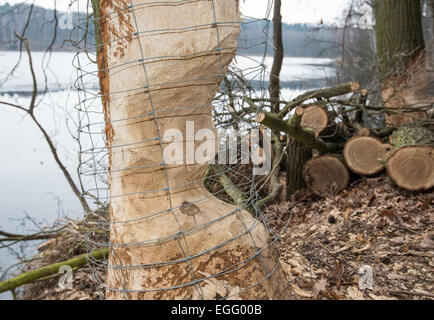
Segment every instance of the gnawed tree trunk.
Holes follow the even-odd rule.
[[[380,162],[387,156],[387,153],[391,150],[392,146],[384,143],[379,139],[367,136],[355,136],[347,141],[343,153],[347,166],[354,172],[361,175],[373,175],[378,173],[384,169],[384,165]]]
[[[414,127],[404,126],[395,131],[391,137],[391,141],[394,145],[394,149],[387,161],[386,166],[387,171],[391,179],[400,187],[410,191],[428,190],[434,186],[434,136],[431,131],[422,127]]]
[[[324,155],[322,156],[310,159],[306,164],[304,168],[304,179],[308,187],[316,194],[323,197],[326,197],[335,195],[344,189],[348,186],[350,176],[348,170],[343,162],[335,156],[329,155]]]
[[[168,1],[167,4],[144,3],[138,0],[132,1],[133,9],[124,9],[132,3],[126,0],[100,2],[101,30],[103,47],[99,52],[98,62],[109,151],[111,205],[110,212],[112,246],[110,252],[106,283],[108,299],[175,299],[200,298],[213,299],[242,291],[241,297],[247,299],[285,298],[284,279],[279,271],[277,251],[273,245],[263,224],[246,211],[216,199],[205,188],[201,180],[206,170],[207,164],[164,164],[163,151],[168,142],[162,138],[167,130],[179,130],[187,140],[194,138],[186,136],[186,121],[194,121],[195,131],[205,128],[215,130],[210,114],[211,102],[234,54],[240,30],[238,4],[236,0],[222,0],[191,2]],[[227,291],[214,290],[205,276],[218,275],[214,280],[227,285]],[[192,24],[205,26],[192,29]],[[214,25],[215,20],[223,24]]]

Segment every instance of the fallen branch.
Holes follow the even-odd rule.
[[[328,99],[334,97],[339,96],[353,92],[358,90],[360,87],[359,83],[355,82],[348,82],[335,87],[315,90],[307,92],[299,96],[294,99],[283,108],[278,115],[282,119],[289,111],[298,106],[307,100],[312,99]]]
[[[69,266],[74,269],[74,268],[79,269],[78,268],[82,267],[88,263],[89,259],[103,260],[108,254],[108,248],[103,248],[93,252],[89,254],[83,254],[65,261],[56,263],[23,273],[14,278],[0,282],[0,293],[11,290],[34,281],[51,276],[59,272],[60,267],[65,266]]]
[[[63,227],[56,230],[44,232],[40,232],[33,234],[25,235],[8,233],[0,230],[0,236],[2,236],[5,238],[0,238],[0,242],[18,241],[22,241],[41,240],[55,238],[61,230],[62,230],[66,227]]]

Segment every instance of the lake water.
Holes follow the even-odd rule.
[[[2,151],[0,155],[0,229],[8,232],[27,233],[35,231],[62,216],[81,217],[82,211],[54,160],[42,135],[33,122],[20,111],[0,104],[0,145]],[[72,88],[72,84],[77,77],[77,73],[73,65],[74,53],[58,52],[46,57],[42,52],[34,52],[33,57],[37,81],[42,91],[47,83],[48,92],[43,96],[38,96],[37,117],[53,138],[60,155],[70,172],[75,176],[78,163],[77,156],[79,149],[69,131],[74,135],[77,128],[72,120],[77,118],[76,106],[79,100],[76,90]],[[334,78],[333,60],[325,59],[285,57],[281,75],[283,99],[290,99],[310,88],[325,85],[328,80]],[[3,80],[16,62],[19,56],[17,52],[0,52],[0,100],[25,106],[29,103],[32,90],[32,81],[28,69],[27,56],[23,55],[23,62],[15,71],[13,76],[3,84]],[[251,57],[237,57],[237,66],[244,70],[257,68],[262,58],[250,56]],[[12,264],[16,258],[5,249],[0,249],[0,266]],[[88,79],[86,86],[96,90],[97,81]],[[271,70],[272,57],[267,57],[264,62],[268,71]],[[31,216],[38,226],[28,221],[23,226],[23,219],[27,216]],[[87,70],[95,70],[96,66],[82,60]],[[10,299],[10,293],[0,294],[0,299]],[[47,69],[47,80],[44,76],[42,69]]]

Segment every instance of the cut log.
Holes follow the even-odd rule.
[[[405,146],[394,152],[387,162],[386,167],[390,178],[400,187],[407,190],[413,191],[428,190],[434,186],[434,148],[431,146]]]
[[[301,120],[305,110],[301,107],[297,107],[289,120],[283,120],[273,113],[264,111],[256,115],[256,121],[261,124],[273,130],[276,130],[284,132],[302,144],[312,149],[318,150],[320,153],[340,151],[343,147],[341,144],[324,142],[323,140],[317,138],[313,130],[301,127]]]
[[[186,121],[194,121],[194,131],[209,129],[216,131],[210,114],[211,104],[237,48],[237,38],[240,31],[238,1],[228,0],[200,1],[180,1],[170,0],[165,3],[144,3],[138,0],[100,1],[102,47],[98,56],[99,75],[105,113],[110,175],[110,256],[107,270],[106,299],[198,299],[206,297],[216,298],[229,293],[244,299],[286,298],[284,277],[279,267],[278,252],[265,226],[245,210],[217,199],[206,190],[202,180],[208,165],[187,159],[195,152],[186,153],[187,161],[181,154],[175,159],[166,159],[164,150],[174,137],[182,137],[181,142],[195,140],[186,128]],[[209,281],[220,281],[228,284],[228,292],[210,292]],[[194,217],[182,211],[186,203],[195,210]],[[194,141],[194,151],[201,145],[202,141]]]
[[[391,179],[401,188],[412,191],[427,190],[434,186],[434,136],[431,131],[423,127],[402,126],[391,135],[391,140],[394,145],[394,148],[386,163],[386,169]]]
[[[315,132],[315,136],[317,136],[327,127],[328,121],[328,116],[326,111],[321,107],[316,105],[312,105],[304,109],[304,113],[302,117],[301,124],[302,127],[307,127],[311,129]]]
[[[333,196],[347,187],[349,182],[349,171],[343,162],[336,157],[331,155],[324,155],[309,160],[304,167],[304,179],[307,186],[316,194],[323,197]]]
[[[348,140],[345,145],[343,153],[347,166],[354,172],[361,175],[371,175],[376,174],[383,170],[385,166],[380,162],[385,158],[392,147],[390,144],[385,144],[380,140],[372,137],[364,136],[357,136]]]

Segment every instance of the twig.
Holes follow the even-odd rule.
[[[72,268],[79,268],[87,264],[90,259],[94,259],[99,260],[105,259],[109,253],[108,248],[103,248],[93,252],[89,254],[84,254],[62,262],[60,262],[43,267],[23,273],[14,278],[0,282],[0,293],[7,291],[9,291],[21,286],[48,276],[55,274],[59,272],[60,267],[68,265]]]

